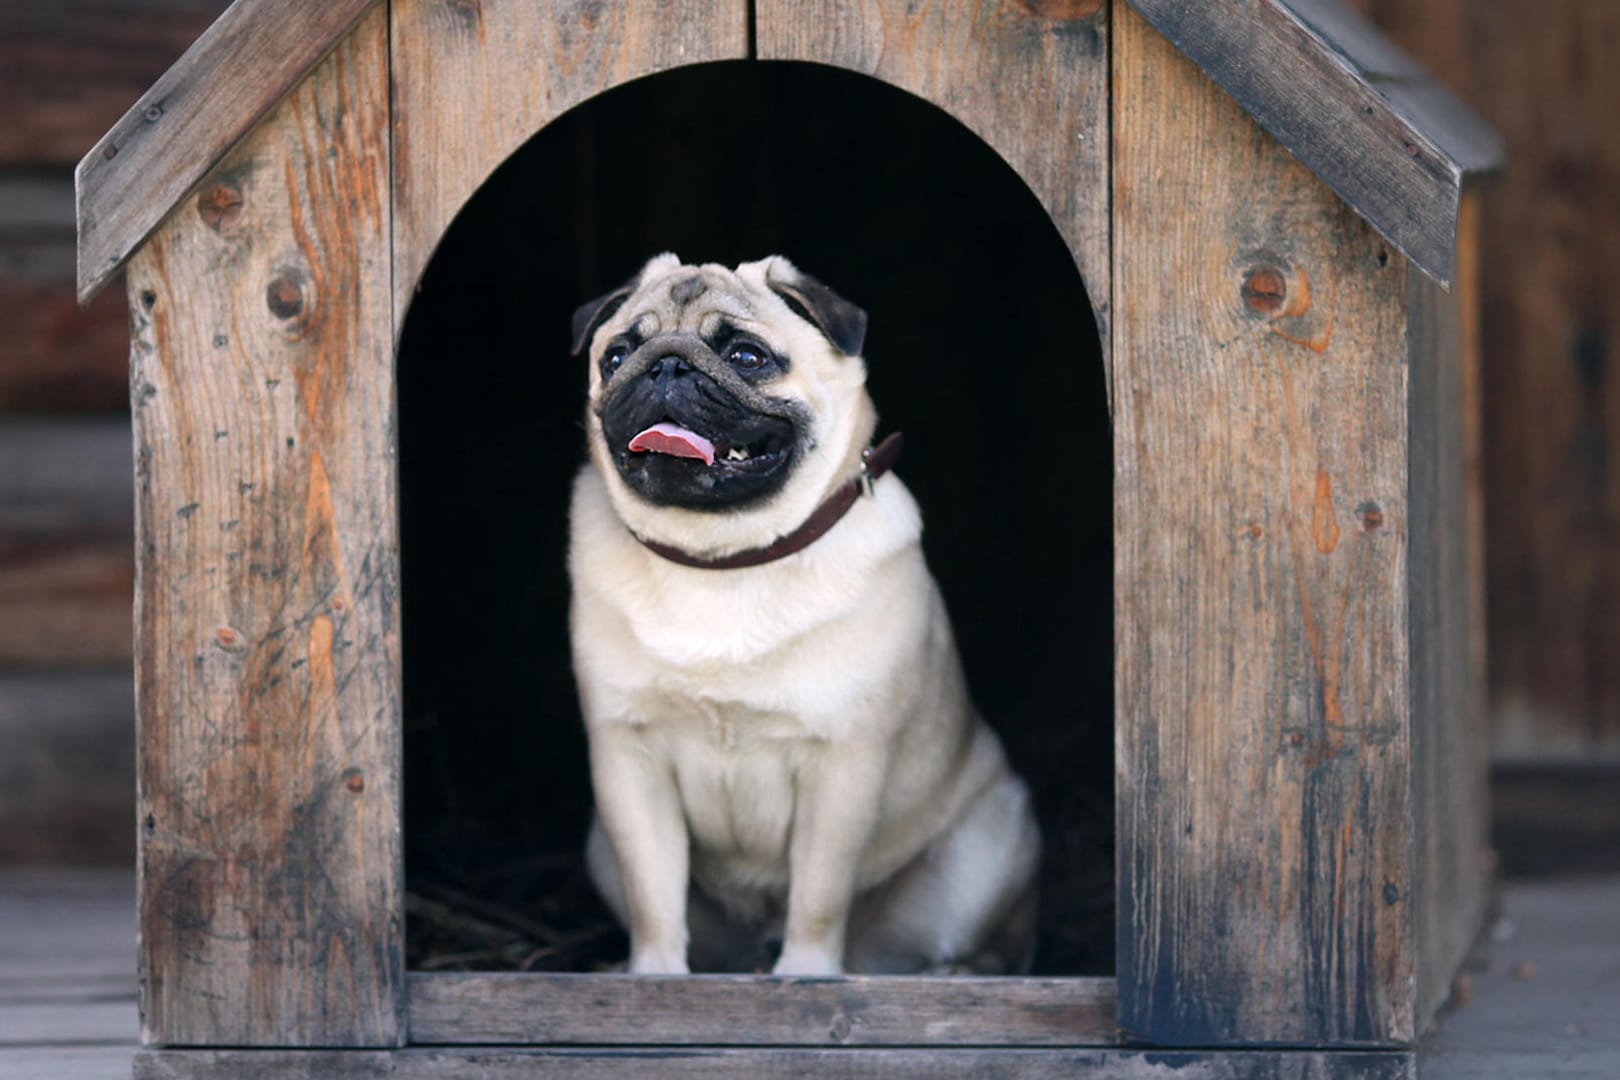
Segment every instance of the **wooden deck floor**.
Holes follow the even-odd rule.
[[[1420,1058],[1424,1080],[1497,1080],[1508,1077],[1541,1080],[1617,1080],[1620,1076],[1620,875],[1511,885],[1504,899],[1504,917],[1481,965],[1469,974],[1469,1002],[1445,1017]],[[130,874],[104,871],[0,871],[0,1078],[8,1080],[122,1080],[130,1075],[137,1034],[134,982],[134,917]]]

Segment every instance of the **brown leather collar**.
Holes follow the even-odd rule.
[[[719,570],[752,567],[775,561],[803,550],[830,530],[851,508],[863,492],[870,493],[872,483],[892,468],[900,452],[903,437],[896,431],[880,443],[863,451],[861,470],[837,489],[796,529],[767,545],[713,558],[696,556],[676,548],[637,536],[639,542],[663,558],[687,567]]]

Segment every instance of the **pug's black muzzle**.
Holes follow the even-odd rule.
[[[635,349],[616,370],[606,374],[595,404],[609,452],[619,475],[632,490],[653,503],[698,510],[725,510],[743,507],[772,496],[785,484],[798,457],[802,433],[809,428],[801,405],[771,396],[742,378],[716,351],[695,334],[679,332],[655,335]],[[673,423],[714,443],[714,463],[656,452],[633,451],[628,447],[636,435],[659,423]]]

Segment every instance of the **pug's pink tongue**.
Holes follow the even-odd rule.
[[[712,465],[715,459],[715,449],[711,441],[685,428],[672,423],[664,422],[647,428],[632,438],[628,445],[629,450],[662,453],[674,456],[701,459],[708,465]]]

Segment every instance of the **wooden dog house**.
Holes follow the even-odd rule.
[[[786,1075],[821,1066],[871,1076],[925,1064],[943,1075],[1043,1075],[1051,1069],[1110,1063],[1122,1075],[1403,1077],[1484,917],[1489,884],[1479,683],[1482,639],[1470,179],[1498,163],[1495,136],[1335,0],[1001,0],[993,3],[497,0],[239,0],[79,165],[81,297],[128,270],[140,568],[137,590],[142,1077],[587,1075],[628,1062],[657,1075]],[[908,91],[958,118],[1015,168],[1061,232],[1094,300],[1114,431],[1117,978],[838,979],[409,973],[405,967],[394,353],[416,281],[462,203],[520,144],[571,107],[633,78],[718,60],[799,60],[846,68]]]

